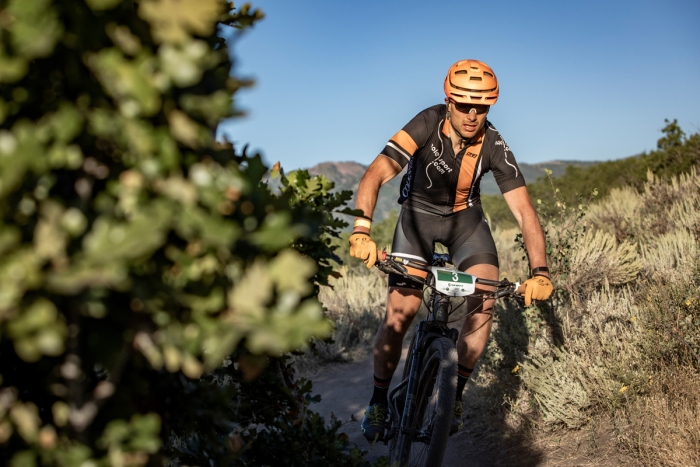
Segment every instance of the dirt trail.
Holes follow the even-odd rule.
[[[370,453],[365,457],[372,463],[383,455],[388,455],[387,447],[381,442],[372,447],[368,443],[363,436],[360,426],[364,411],[372,393],[372,357],[357,362],[341,364],[326,368],[313,378],[314,386],[314,393],[322,396],[322,401],[312,407],[328,420],[332,413],[340,420],[345,423],[341,430],[348,435],[351,442],[357,445],[362,449],[368,449]],[[465,466],[465,454],[479,452],[478,447],[465,436],[458,434],[450,438],[444,461],[442,466]],[[467,465],[477,467],[494,466],[494,460],[491,456],[483,455],[475,458]],[[403,367],[404,352],[399,368]]]
[[[589,430],[585,432],[545,433],[536,436],[536,442],[509,438],[503,441],[500,446],[485,448],[464,430],[450,438],[443,463],[443,467],[464,466],[476,467],[499,466],[543,467],[567,467],[637,465],[617,451],[610,428],[602,425],[598,430]],[[366,459],[372,463],[380,457],[388,454],[386,446],[382,442],[371,447],[362,435],[360,423],[372,391],[372,359],[370,357],[351,363],[343,363],[323,368],[318,374],[312,377],[314,388],[313,394],[321,394],[321,402],[310,407],[329,420],[332,414],[344,423],[341,431],[347,434],[351,442],[364,450],[369,450]]]

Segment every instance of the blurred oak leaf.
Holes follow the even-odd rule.
[[[11,249],[20,242],[21,238],[21,232],[17,227],[13,226],[0,225],[0,255],[4,254]]]
[[[161,109],[161,91],[157,88],[156,63],[155,57],[144,53],[131,60],[125,57],[118,48],[109,48],[87,56],[85,61],[105,89],[117,102],[123,115],[129,117],[140,115],[151,116]]]
[[[170,206],[165,203],[152,202],[150,206],[131,218],[126,222],[118,222],[105,216],[98,217],[93,224],[91,231],[86,234],[83,245],[86,258],[94,264],[103,264],[113,261],[125,261],[141,257],[150,254],[162,245],[165,241],[165,237],[171,218]]]
[[[62,102],[57,111],[46,115],[40,120],[38,126],[45,126],[49,131],[50,136],[57,141],[65,144],[71,141],[81,132],[83,124],[83,118],[74,105],[67,102]]]
[[[14,343],[15,349],[20,357],[24,360],[30,362],[36,361],[43,355],[57,356],[63,352],[67,329],[62,317],[52,302],[41,297],[35,301],[16,318],[8,324],[8,332]]]
[[[203,36],[207,36],[213,33],[215,26],[227,3],[221,0],[144,0],[140,2],[138,12],[139,16],[150,24],[152,33],[156,42],[179,44],[188,40],[191,33]]]
[[[142,46],[140,39],[130,31],[129,27],[122,25],[118,25],[115,23],[111,23],[106,26],[105,30],[112,41],[125,53],[132,56],[137,54],[141,50]]]
[[[28,67],[28,61],[19,57],[12,57],[5,55],[1,48],[0,51],[0,83],[13,83],[19,80],[27,73]]]
[[[36,58],[44,57],[50,54],[63,33],[63,29],[56,13],[52,6],[52,0],[11,0],[7,6],[7,13],[13,19],[9,25],[12,43],[19,55],[30,60]]]
[[[0,262],[0,319],[3,319],[3,313],[14,308],[19,305],[21,298],[27,289],[37,286],[41,282],[42,274],[40,269],[43,263],[35,253],[32,247],[17,249],[4,256]]]
[[[210,125],[215,126],[221,119],[231,115],[231,106],[232,100],[229,92],[223,91],[218,91],[207,96],[191,94],[186,94],[180,98],[180,103],[183,109],[189,113],[205,120]]]
[[[204,370],[202,363],[196,358],[188,353],[184,353],[182,360],[182,371],[188,378],[195,379],[199,378],[202,374]]]
[[[294,249],[286,249],[279,254],[270,264],[269,273],[270,277],[277,283],[280,290],[290,290],[295,291],[302,296],[311,292],[312,286],[309,279],[313,276],[317,268],[316,263],[310,258],[302,255]]]
[[[156,413],[148,413],[146,414],[135,414],[128,422],[125,420],[114,420],[108,424],[104,432],[98,441],[98,446],[110,450],[110,452],[136,452],[155,453],[161,446],[161,441],[158,435],[161,428],[161,419]],[[143,465],[137,464],[120,463],[116,465]]]
[[[184,206],[194,206],[198,200],[197,191],[192,183],[184,178],[180,175],[174,175],[164,179],[160,179],[156,180],[154,187],[156,191],[180,203]]]
[[[277,251],[282,248],[290,246],[295,239],[304,235],[307,231],[306,225],[300,224],[292,224],[290,214],[286,212],[278,213],[273,212],[267,215],[259,229],[250,235],[251,242],[268,251]]]
[[[83,258],[66,269],[49,273],[46,278],[46,286],[48,291],[64,295],[74,295],[89,287],[106,287],[118,290],[125,290],[130,284],[128,275],[128,271],[124,265],[111,263],[99,265],[90,264]]]
[[[10,410],[10,417],[17,428],[17,430],[27,443],[32,443],[37,439],[40,421],[38,409],[36,405],[30,402],[24,403],[17,401]]]
[[[263,318],[266,305],[272,298],[273,288],[273,282],[268,270],[267,265],[261,261],[256,261],[253,265],[248,268],[241,281],[235,285],[229,299],[229,305],[240,320],[247,321],[251,319],[256,320]]]
[[[181,87],[187,87],[195,84],[200,81],[205,68],[202,66],[204,61],[209,54],[209,48],[206,42],[201,40],[191,40],[180,46],[165,44],[159,48],[158,53],[162,71],[167,75],[176,86]]]
[[[168,122],[169,120],[172,135],[179,141],[187,146],[197,149],[200,145],[200,133],[197,123],[190,119],[185,112],[174,110],[168,114]]]
[[[67,236],[64,230],[60,225],[61,220],[64,210],[60,204],[54,201],[48,200],[42,203],[40,209],[42,215],[36,226],[34,235],[35,251],[38,256],[44,259],[51,259],[65,254],[65,250],[67,242]]]
[[[281,355],[290,350],[304,348],[311,337],[326,337],[332,330],[332,324],[324,318],[321,305],[315,298],[304,301],[293,313],[272,312],[265,320],[260,320],[250,327],[247,339],[247,347],[254,353],[274,355]]]

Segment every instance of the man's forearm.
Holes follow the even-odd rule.
[[[365,217],[371,219],[375,208],[378,197],[378,193],[381,186],[381,182],[372,177],[367,177],[367,173],[363,178],[362,178],[358,187],[356,203],[355,208],[362,211]]]
[[[547,266],[546,253],[546,247],[544,235],[535,211],[529,213],[522,219],[521,228],[523,238],[528,254],[531,269],[539,267]],[[548,273],[542,273],[548,276]]]
[[[363,212],[365,217],[372,218],[376,204],[380,187],[398,174],[401,169],[396,162],[383,156],[378,156],[368,168],[359,183],[355,207]]]
[[[518,223],[523,235],[523,238],[530,262],[531,269],[547,266],[545,237],[536,212],[525,187],[520,187],[503,194],[507,203]]]

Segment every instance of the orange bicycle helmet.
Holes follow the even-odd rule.
[[[459,103],[469,103],[487,105],[491,105],[495,104],[498,98],[499,88],[497,79],[492,69],[484,63],[476,60],[469,59],[459,61],[450,67],[444,83],[444,90],[447,97]]]

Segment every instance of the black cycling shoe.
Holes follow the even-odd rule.
[[[463,424],[463,405],[461,400],[457,400],[454,407],[453,412],[453,416],[451,421],[450,434],[451,435],[457,432],[462,428]]]
[[[383,440],[385,430],[388,407],[384,404],[376,403],[367,407],[364,417],[361,423],[361,428],[366,439],[371,442]]]

